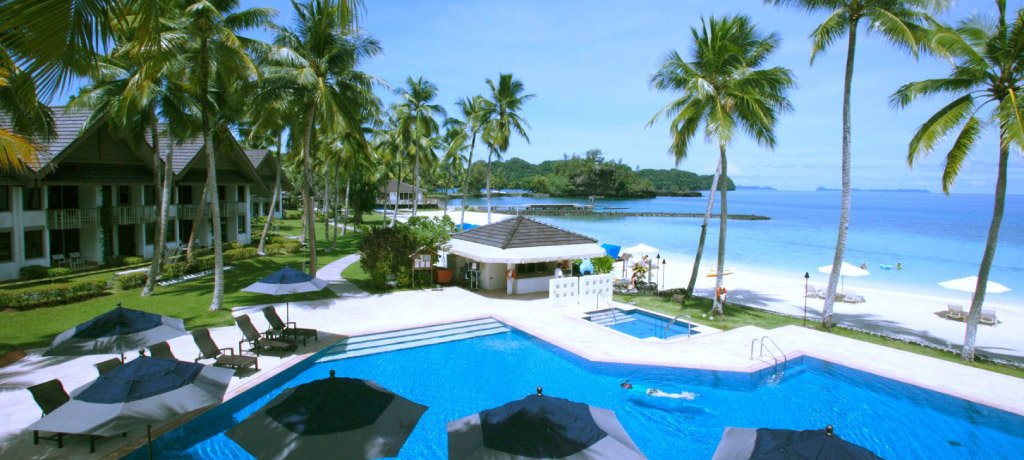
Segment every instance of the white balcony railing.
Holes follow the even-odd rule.
[[[221,216],[226,217],[243,216],[247,214],[247,207],[245,202],[221,202]]]
[[[117,224],[122,225],[127,225],[149,223],[155,222],[157,220],[159,213],[158,207],[154,205],[146,205],[142,206],[121,206],[117,207]]]
[[[51,229],[58,230],[96,227],[99,226],[99,208],[88,208],[76,209],[52,209],[47,211],[47,226]]]
[[[220,215],[223,217],[230,217],[242,215],[248,215],[245,202],[220,202]],[[193,220],[196,218],[200,208],[200,204],[178,204],[176,208],[177,219],[186,220]],[[203,212],[208,220],[211,211],[207,209]]]

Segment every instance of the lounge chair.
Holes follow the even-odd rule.
[[[59,379],[54,379],[27,388],[42,411],[44,417],[70,400],[68,393],[65,390]],[[42,438],[43,439],[56,441],[59,449],[63,447],[63,439],[64,433],[55,433],[54,435]],[[38,445],[40,439],[39,430],[33,430],[33,444]]]
[[[805,292],[805,297],[819,297],[819,292],[816,286],[812,284],[807,284]]]
[[[864,297],[858,294],[853,291],[847,291],[843,299],[843,302],[852,303],[862,303],[866,301]]]
[[[196,344],[200,351],[200,355],[193,361],[198,362],[204,359],[215,359],[214,366],[227,367],[237,369],[242,369],[253,366],[255,371],[259,371],[257,358],[252,356],[235,355],[233,347],[221,348],[216,345],[212,338],[208,329],[204,328],[195,330],[191,334]],[[229,354],[223,354],[225,350]]]
[[[982,324],[995,325],[999,322],[996,317],[996,314],[994,310],[988,310],[982,309],[981,316],[979,320]]]
[[[236,324],[243,333],[244,339],[239,342],[239,350],[241,354],[243,344],[248,343],[251,351],[255,352],[258,357],[261,349],[282,353],[294,350],[298,347],[293,343],[265,338],[256,328],[252,323],[248,315],[244,314],[235,318]]]
[[[964,319],[964,311],[962,305],[957,305],[949,304],[947,306],[946,319]]]
[[[99,375],[103,375],[115,369],[123,364],[121,360],[117,358],[113,358],[108,360],[97,363],[94,365],[99,373]]]
[[[311,337],[318,342],[318,334],[316,329],[298,328],[296,322],[290,322],[286,323],[281,320],[274,307],[268,306],[263,309],[263,313],[271,327],[270,331],[278,337],[282,337],[290,335],[296,340],[301,336],[303,343],[305,347],[307,338]]]
[[[176,358],[171,351],[167,342],[160,342],[149,347],[150,355],[153,357],[165,359],[176,360]]]

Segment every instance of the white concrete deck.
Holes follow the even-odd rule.
[[[763,368],[770,363],[749,360],[751,340],[768,335],[791,357],[809,355],[1019,414],[1024,416],[1024,380],[794,326],[769,331],[755,327],[700,334],[688,339],[665,342],[637,339],[579,319],[580,314],[593,306],[551,308],[546,298],[535,296],[508,298],[499,294],[470,292],[459,288],[400,292],[384,295],[369,295],[340,279],[340,272],[357,258],[351,255],[320,269],[319,276],[332,281],[332,287],[342,298],[291,304],[291,319],[303,326],[321,329],[321,340],[286,358],[260,357],[260,373],[233,378],[227,397],[231,397],[308,356],[343,335],[351,336],[491,316],[512,326],[592,360],[746,372]],[[84,437],[68,436],[62,450],[47,441],[35,447],[25,427],[39,418],[39,411],[25,387],[59,377],[69,391],[92,380],[97,375],[91,365],[110,356],[71,358],[40,358],[41,350],[29,350],[28,357],[0,371],[0,436],[0,459],[71,458],[95,458],[123,452],[125,444],[140,445],[146,435],[144,430],[131,431],[127,439],[113,438],[97,442],[98,454],[88,455],[88,443]],[[187,360],[198,354],[190,336],[171,340],[171,348],[178,357]],[[236,327],[212,329],[214,339],[220,346],[237,345],[240,335]],[[249,313],[258,328],[266,325],[258,306],[236,309],[235,314]],[[170,428],[166,426],[157,428],[158,434]]]

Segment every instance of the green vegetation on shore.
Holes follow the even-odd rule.
[[[718,316],[713,320],[700,317],[710,311],[713,303],[711,299],[696,297],[690,299],[683,305],[656,297],[624,295],[616,294],[615,300],[621,302],[635,302],[639,307],[673,316],[689,313],[695,323],[702,323],[721,330],[728,330],[746,326],[754,326],[769,329],[792,325],[802,325],[801,319],[729,303],[724,304],[724,316]],[[958,354],[858,331],[852,330],[836,326],[831,330],[822,328],[821,324],[814,320],[808,320],[807,327],[814,330],[871,343],[964,365],[1024,379],[1024,368],[983,361],[966,362],[959,359]]]

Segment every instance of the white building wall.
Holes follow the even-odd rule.
[[[507,265],[503,263],[483,263],[481,267],[481,287],[486,290],[496,290],[507,291],[507,284],[505,276],[507,268]]]

